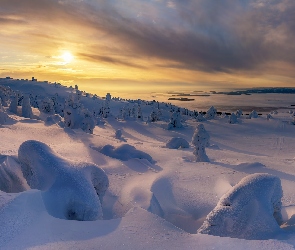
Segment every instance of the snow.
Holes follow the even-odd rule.
[[[174,137],[172,138],[166,143],[166,147],[171,149],[188,148],[189,148],[189,144],[184,138],[178,137]]]
[[[266,239],[274,235],[279,233],[280,229],[279,225],[283,222],[281,213],[281,209],[283,193],[280,180],[278,177],[267,174],[253,174],[244,178],[222,197],[215,208],[208,215],[204,223],[198,231],[199,233],[210,234],[218,236],[226,236],[235,238],[256,239]]]
[[[218,249],[294,249],[295,243],[295,156],[294,152],[295,138],[293,118],[289,107],[272,113],[272,119],[267,120],[266,114],[255,119],[246,119],[243,114],[238,118],[239,122],[233,125],[225,118],[216,114],[213,119],[198,122],[194,116],[190,116],[181,108],[168,104],[134,100],[123,100],[109,96],[109,115],[105,119],[100,111],[105,105],[105,99],[56,84],[0,79],[0,85],[9,86],[11,91],[1,111],[8,117],[0,126],[0,230],[0,249]],[[234,230],[234,234],[206,233],[198,233],[210,212],[219,211],[226,196],[236,208],[245,205],[246,213],[232,211],[232,218],[248,218],[245,231]],[[173,138],[182,138],[190,143],[198,124],[203,124],[210,138],[210,145],[206,145],[206,153],[211,162],[196,162],[192,147],[177,150],[168,148],[165,144]],[[99,123],[93,127],[93,133],[87,133],[79,126],[73,129],[62,125],[65,121],[63,113],[55,108],[55,103],[64,104],[70,95],[78,100],[79,116],[92,118]],[[8,108],[16,93],[33,96],[40,105],[46,97],[54,102],[52,114],[45,114],[32,105],[33,118],[22,118],[21,106],[14,114]],[[253,106],[263,104],[263,98],[252,95],[225,98],[239,98],[232,110],[239,109],[240,98],[250,98]],[[135,113],[140,112],[142,120],[132,113],[125,119],[120,118],[120,110],[126,107],[127,113],[135,108]],[[160,120],[151,122],[146,119],[158,106],[161,113]],[[180,126],[167,129],[173,111]],[[283,221],[278,223],[272,212],[279,214],[280,208]],[[123,136],[119,139],[114,138],[116,130],[121,130]],[[219,107],[216,100],[209,106]],[[263,182],[263,189],[258,187]],[[223,219],[220,215],[220,226]]]
[[[29,140],[20,145],[18,153],[18,159],[20,163],[23,175],[32,189],[37,189],[42,190],[42,197],[49,214],[58,218],[82,220],[94,220],[102,217],[102,211],[101,204],[104,195],[109,185],[108,178],[102,169],[98,168],[94,164],[84,163],[74,163],[60,157],[49,147],[45,144],[39,141]]]

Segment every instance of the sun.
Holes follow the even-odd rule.
[[[61,57],[65,64],[72,62],[72,61],[74,58],[74,56],[69,52],[68,51],[64,52],[61,56]]]

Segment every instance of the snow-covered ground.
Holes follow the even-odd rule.
[[[200,122],[185,110],[180,109],[182,127],[167,129],[172,111],[177,112],[177,108],[161,103],[139,102],[142,110],[138,111],[138,103],[104,99],[83,93],[76,104],[84,106],[79,114],[95,121],[93,133],[85,128],[86,121],[79,129],[67,127],[62,116],[41,112],[42,108],[32,108],[33,118],[22,117],[22,107],[18,106],[17,115],[8,109],[16,89],[23,95],[38,96],[39,105],[45,97],[56,97],[62,105],[69,94],[76,95],[77,90],[45,83],[8,80],[1,79],[0,85],[12,88],[7,97],[7,107],[2,107],[0,113],[0,178],[0,249],[294,249],[295,243],[295,130],[293,114],[287,109],[278,110],[269,120],[265,115],[250,119],[243,115],[235,124],[229,124],[229,118],[223,115]],[[205,150],[210,162],[196,162],[195,149],[191,141],[196,128],[201,122],[211,138]],[[165,145],[173,138],[181,138],[190,143],[190,147],[170,148]],[[217,213],[219,221],[217,230],[200,230]],[[149,116],[156,109],[158,117],[154,123]],[[237,222],[241,225],[238,231],[230,231]],[[134,117],[134,104],[137,108],[136,117],[140,112],[142,118]],[[74,104],[68,104],[72,112],[77,112]],[[250,175],[256,173],[266,173],[270,175]],[[119,128],[122,133],[121,137],[116,134]],[[248,233],[252,227],[255,233]]]

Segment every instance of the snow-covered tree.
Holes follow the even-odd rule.
[[[39,110],[40,108],[40,111],[46,114],[53,114],[54,112],[54,104],[52,100],[53,99],[51,99],[47,97],[46,97],[42,100]]]
[[[110,114],[110,111],[109,102],[106,101],[102,109],[102,114],[103,118],[108,118]]]
[[[206,113],[205,118],[209,120],[210,119],[214,119],[217,114],[217,110],[212,106],[211,106]]]
[[[121,129],[117,129],[115,132],[115,138],[117,139],[121,139],[122,137],[122,130]]]
[[[108,103],[109,102],[111,101],[111,94],[109,93],[107,93],[105,99]]]
[[[271,113],[267,114],[267,118],[266,116],[267,120],[273,119],[272,115],[270,114]]]
[[[137,113],[137,117],[138,119],[142,119],[143,117],[142,113],[141,104],[138,105]]]
[[[25,95],[23,99],[22,106],[22,116],[26,118],[32,118],[33,116],[32,107],[31,109],[30,99],[28,95]]]
[[[229,118],[229,122],[230,124],[234,124],[237,123],[237,116],[233,113],[232,112]]]
[[[81,116],[81,120],[82,118],[81,124],[80,126],[83,131],[87,133],[93,134],[93,130],[94,130],[96,124],[95,123],[94,117],[92,116],[91,112],[86,109],[84,109],[80,112]]]
[[[0,125],[5,123],[7,121],[8,117],[7,113],[5,112],[2,106],[1,100],[1,96],[0,98]]]
[[[181,124],[181,119],[180,110],[177,111],[172,113],[169,124],[168,125],[168,129],[175,128],[179,128],[183,127],[182,122]]]
[[[15,114],[17,114],[18,106],[18,98],[17,96],[13,96],[12,95],[10,104],[9,109],[9,111]]]
[[[250,118],[258,118],[258,115],[256,111],[254,110],[250,113],[249,117],[250,115]]]
[[[200,233],[226,237],[250,239],[265,239],[279,232],[280,226],[283,222],[281,212],[282,203],[281,201],[283,194],[280,180],[278,177],[264,173],[260,173],[250,175],[244,178],[224,195],[222,196],[217,205],[208,215],[205,221],[198,231]]]
[[[194,156],[195,155],[197,163],[198,162],[209,162],[209,159],[207,155],[206,154],[205,148],[209,143],[209,141],[210,137],[203,124],[198,124],[196,129],[193,135],[192,140],[192,144],[193,144],[195,148],[193,152]]]
[[[202,113],[200,113],[195,117],[197,118],[195,118],[197,122],[201,122],[206,120]]]
[[[155,122],[159,120],[158,115],[158,113],[156,109],[153,109],[151,113],[149,119],[150,117],[149,121],[150,119],[150,122]]]
[[[239,109],[239,110],[236,111],[236,115],[238,119],[239,118],[243,115],[243,111]]]

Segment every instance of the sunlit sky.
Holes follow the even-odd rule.
[[[34,75],[39,80],[57,81],[69,85],[77,84],[89,90],[116,91],[153,91],[189,89],[193,90],[206,89],[236,88],[266,86],[286,86],[295,87],[295,0],[139,0],[0,0],[0,77],[29,78]]]

